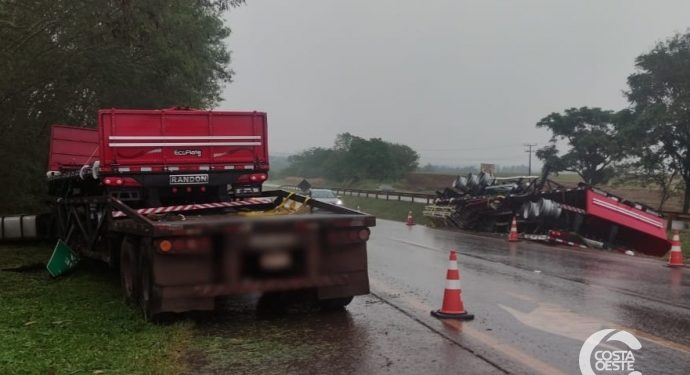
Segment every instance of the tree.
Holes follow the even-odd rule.
[[[318,147],[316,148],[311,148],[294,155],[288,156],[288,161],[290,165],[285,172],[286,175],[296,175],[306,177],[321,177],[327,174],[329,169],[327,161],[333,157],[334,150]]]
[[[673,167],[674,161],[663,152],[662,147],[657,141],[650,137],[650,133],[644,123],[637,120],[635,111],[626,109],[619,112],[618,116],[620,120],[619,136],[626,145],[626,157],[623,162],[618,165],[617,178],[617,184],[632,182],[643,187],[654,186],[659,187],[659,203],[657,207],[660,212],[667,200],[682,187],[682,180],[679,181],[678,170]]]
[[[418,153],[408,146],[400,144],[390,143],[388,146],[390,155],[394,169],[389,172],[392,179],[397,179],[402,177],[418,168],[418,163],[419,157]]]
[[[566,109],[564,114],[552,113],[538,122],[536,127],[547,128],[553,133],[549,145],[537,151],[536,155],[554,172],[563,171],[571,171],[577,173],[585,183],[592,185],[606,183],[614,174],[614,163],[623,157],[624,146],[618,136],[617,116],[615,112],[596,108],[583,107]],[[566,140],[570,150],[561,156],[556,142]]]
[[[673,161],[657,151],[653,148],[641,148],[636,160],[622,165],[618,173],[619,179],[619,183],[632,182],[639,184],[643,187],[651,185],[659,187],[659,202],[657,209],[661,212],[665,204],[675,192],[682,188],[682,184],[678,180],[678,171],[671,167]]]
[[[346,132],[337,136],[333,147],[329,149],[321,148],[311,148],[288,158],[291,164],[285,173],[307,177],[324,177],[341,182],[357,181],[367,179],[382,181],[387,180],[397,180],[418,167],[418,154],[408,146],[385,141],[379,138],[364,139]]]
[[[128,1],[42,0],[0,0],[0,135],[0,176],[13,183],[0,185],[0,210],[7,211],[26,208],[38,204],[45,185],[44,176],[47,157],[49,128],[54,123],[94,126],[97,110],[101,108],[161,108],[181,105],[202,108],[212,107],[219,102],[222,86],[231,80],[232,72],[229,68],[229,55],[224,42],[230,31],[222,22],[222,11],[241,2],[230,0],[152,0]]]
[[[676,35],[658,44],[650,51],[637,57],[635,61],[636,71],[628,77],[629,89],[626,94],[636,119],[634,124],[637,132],[645,142],[645,146],[654,149],[666,163],[665,168],[669,171],[676,171],[682,179],[686,188],[684,193],[683,212],[687,213],[690,208],[690,132],[690,33]]]

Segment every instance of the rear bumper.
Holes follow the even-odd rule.
[[[312,277],[302,277],[254,281],[247,281],[232,283],[214,283],[184,286],[157,286],[159,296],[164,299],[220,297],[224,296],[264,292],[271,292],[310,289],[314,288],[318,290],[318,298],[323,299],[346,297],[367,294],[369,293],[369,284],[366,271],[361,271],[328,276]]]
[[[307,265],[300,274],[277,276],[260,275],[257,277],[243,271],[242,263],[236,253],[230,252],[224,262],[210,254],[203,256],[181,256],[157,254],[154,259],[154,293],[159,304],[159,311],[172,311],[209,310],[214,309],[214,300],[218,297],[259,293],[309,290],[313,290],[319,300],[342,298],[368,294],[370,290],[369,285],[366,249],[366,242],[362,242],[339,248],[322,248],[317,251],[312,251],[305,261]]]

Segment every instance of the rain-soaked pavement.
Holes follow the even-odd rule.
[[[398,222],[379,220],[369,242],[369,267],[372,295],[358,298],[342,313],[293,313],[264,319],[245,311],[230,311],[225,315],[202,324],[202,331],[212,339],[247,337],[268,342],[272,350],[263,361],[224,363],[205,346],[189,360],[199,372],[220,373],[293,373],[366,374],[375,373],[420,374],[450,373],[469,374],[509,373],[522,374],[581,374],[578,359],[582,345],[591,334],[603,329],[625,330],[640,340],[641,348],[634,351],[634,369],[644,374],[690,374],[690,269],[669,269],[658,260],[585,249],[546,246],[530,242],[509,243],[502,239],[457,232],[436,230],[420,226],[408,227]],[[471,322],[439,321],[428,314],[441,306],[448,252],[451,248],[458,249],[465,307],[477,317]],[[629,350],[624,344],[610,342],[599,346],[597,350]],[[595,371],[596,374],[618,374],[631,372]]]

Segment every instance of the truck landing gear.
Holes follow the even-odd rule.
[[[144,251],[142,251],[139,260],[139,291],[138,296],[139,304],[143,314],[144,319],[149,322],[156,322],[160,317],[160,313],[158,308],[159,302],[153,283],[153,275],[152,264],[149,258]]]
[[[122,242],[119,258],[120,262],[119,272],[120,274],[120,280],[124,295],[125,301],[129,304],[134,304],[137,302],[138,282],[138,278],[137,255],[135,251],[136,246],[132,238],[125,238]]]

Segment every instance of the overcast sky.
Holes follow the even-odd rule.
[[[420,153],[423,162],[453,165],[473,165],[483,161],[505,165],[526,164],[523,142],[545,144],[550,136],[533,125],[548,113],[575,106],[597,106],[609,109],[621,109],[627,104],[622,94],[627,77],[633,70],[634,58],[676,32],[684,32],[690,25],[690,1],[686,0],[511,0],[446,0],[413,1],[391,0],[247,0],[247,4],[230,12],[226,19],[233,32],[227,42],[233,57],[234,82],[226,87],[220,108],[266,111],[269,119],[269,146],[272,153],[291,153],[314,146],[331,146],[337,133],[348,132],[367,138],[376,137],[409,145]]]

